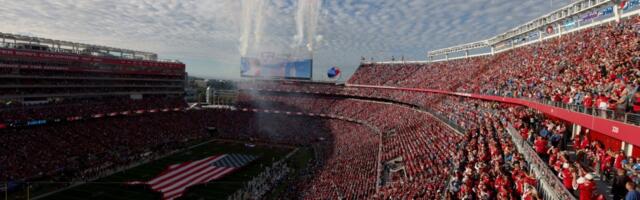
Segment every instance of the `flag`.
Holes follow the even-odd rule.
[[[176,164],[170,166],[156,177],[147,182],[133,181],[127,183],[130,184],[142,184],[149,185],[152,190],[162,193],[164,200],[172,200],[182,196],[184,191],[189,187],[195,185],[209,182],[217,179],[249,163],[257,158],[256,156],[239,154],[225,154],[223,155],[217,155],[194,161]]]

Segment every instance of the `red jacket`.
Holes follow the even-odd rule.
[[[567,188],[569,189],[573,187],[573,176],[570,171],[569,169],[562,169],[562,172],[561,172],[564,178],[563,179],[563,185]]]
[[[536,139],[536,141],[534,143],[535,149],[538,154],[546,154],[546,149],[547,141],[544,139]]]
[[[622,161],[624,160],[624,156],[621,154],[617,154],[614,161],[614,167],[617,169],[622,169]]]
[[[582,184],[580,184],[578,185],[579,195],[579,200],[591,200],[592,198],[593,191],[596,189],[596,185],[594,182],[587,180]]]
[[[586,108],[590,108],[592,107],[594,102],[593,103],[593,98],[589,95],[587,96],[583,99],[583,104]]]

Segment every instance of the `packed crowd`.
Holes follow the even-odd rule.
[[[137,100],[126,98],[85,99],[70,99],[43,103],[36,105],[25,105],[15,102],[10,101],[0,104],[0,122],[11,123],[33,120],[44,120],[65,119],[69,117],[77,117],[90,118],[95,115],[101,115],[105,116],[114,113],[119,115],[123,112],[133,113],[138,110],[165,109],[184,108],[187,106],[185,102],[178,98],[152,97]]]
[[[62,181],[84,180],[114,167],[125,165],[140,159],[144,156],[165,152],[182,147],[188,142],[202,139],[208,137],[205,130],[206,122],[198,116],[182,112],[167,112],[127,117],[116,117],[92,120],[86,120],[76,123],[63,123],[25,128],[6,129],[1,132],[0,143],[4,144],[0,148],[4,153],[0,155],[1,166],[0,176],[3,180],[26,181],[37,179],[58,178]],[[137,128],[142,126],[146,128]]]
[[[521,47],[491,56],[480,57],[426,64],[363,64],[347,82],[353,84],[397,86],[402,87],[436,89],[452,91],[498,95],[543,100],[558,104],[573,105],[586,112],[593,109],[610,110],[618,114],[628,112],[640,113],[640,92],[637,88],[640,84],[640,25],[640,16],[614,23],[602,25],[564,36]]]
[[[330,198],[340,196],[348,198],[376,197],[381,198],[417,198],[432,199],[444,194],[444,183],[448,176],[448,167],[456,144],[461,137],[445,125],[439,122],[427,113],[402,106],[377,102],[349,99],[316,97],[316,96],[255,94],[253,95],[240,95],[239,100],[241,106],[256,107],[280,110],[282,105],[300,110],[306,113],[323,114],[329,116],[357,119],[377,129],[382,140],[381,152],[379,164],[385,166],[379,177],[369,177],[365,180],[380,180],[379,193],[375,193],[375,184],[369,183],[363,184],[350,176],[311,176],[313,180],[304,193],[320,198],[325,197]],[[340,159],[341,162],[330,162],[322,167],[317,173],[322,174],[338,174],[343,173],[368,174],[353,172],[360,169],[353,165],[372,163],[370,154],[353,153],[344,155],[349,159]],[[362,140],[363,136],[357,137],[348,134],[343,143],[336,143],[334,148],[341,151],[352,148]],[[327,190],[318,190],[321,185],[326,185]],[[353,129],[349,134],[358,133],[357,129]],[[365,184],[369,189],[356,187]],[[353,149],[349,151],[363,151],[357,149]],[[318,185],[318,181],[327,183]],[[369,133],[373,138],[374,133]]]
[[[523,160],[522,156],[516,151],[513,143],[502,122],[499,121],[498,117],[490,114],[484,114],[487,117],[477,118],[479,124],[465,135],[465,140],[460,144],[459,153],[455,158],[456,170],[451,180],[448,194],[450,199],[540,199],[541,197],[537,191],[537,178],[532,175],[528,168],[528,163]]]
[[[496,103],[465,98],[414,92],[396,92],[392,90],[368,89],[361,89],[347,92],[345,88],[331,92],[336,94],[353,96],[354,97],[365,96],[391,100],[421,107],[452,122],[460,125],[469,131],[458,150],[459,154],[453,159],[457,167],[449,186],[450,192],[448,198],[457,199],[491,197],[488,199],[511,199],[515,198],[538,199],[542,196],[538,191],[536,178],[528,169],[528,165],[516,151],[505,130],[508,122],[512,124],[542,158],[549,163],[549,168],[560,174],[569,191],[577,191],[573,194],[580,199],[593,199],[604,198],[603,194],[599,193],[595,190],[593,178],[601,175],[610,180],[614,178],[610,167],[615,165],[613,152],[598,155],[609,155],[610,158],[598,158],[589,149],[602,149],[604,146],[584,135],[579,135],[572,139],[568,125],[561,121],[549,119],[533,111],[522,107],[502,105]],[[317,104],[312,101],[302,101],[304,95],[322,94],[323,86],[308,85],[303,88],[293,88],[289,91],[285,90],[259,88],[265,95],[260,99],[281,102],[287,102],[300,108],[313,109],[318,113],[327,112],[320,106],[324,104],[341,105],[335,101]],[[635,170],[631,170],[636,164],[633,158],[626,158],[619,153],[618,160],[621,164],[632,185],[636,185],[639,179]],[[612,193],[627,194],[626,182],[622,181],[613,187]],[[584,163],[584,161],[594,162],[594,160],[607,160],[611,166],[601,166],[602,162],[596,163]],[[315,97],[314,102],[322,101],[323,98]],[[576,159],[569,156],[572,152],[578,156]],[[354,109],[358,106],[347,106],[346,109]],[[400,192],[389,196],[407,194]],[[294,92],[289,94],[283,94],[279,92]],[[510,175],[504,172],[516,171]],[[396,116],[393,112],[388,116]],[[389,112],[381,108],[385,112]]]
[[[327,120],[327,125],[333,136],[333,140],[328,140],[320,141],[315,145],[316,159],[317,164],[314,168],[311,178],[304,180],[297,180],[302,182],[301,187],[307,189],[304,191],[299,191],[304,199],[323,197],[331,199],[343,198],[348,199],[362,199],[367,197],[375,192],[376,181],[378,148],[380,143],[378,136],[373,133],[371,129],[359,124],[337,120]]]
[[[612,187],[610,192],[615,199],[622,199],[629,195],[637,197],[638,193],[636,187],[640,182],[640,165],[635,157],[629,157],[622,151],[612,149],[620,149],[620,143],[612,143],[605,147],[603,139],[591,137],[589,129],[585,129],[572,136],[569,124],[563,121],[547,118],[531,109],[515,106],[501,105],[497,103],[458,97],[430,94],[425,98],[430,99],[439,98],[438,102],[429,105],[435,114],[442,115],[447,119],[459,124],[466,124],[464,128],[474,130],[483,123],[474,123],[473,120],[494,120],[498,119],[502,122],[509,122],[544,161],[548,163],[548,167],[556,174],[565,188],[571,193],[580,199],[605,199],[604,191],[597,191],[595,178],[599,177]],[[539,196],[534,183],[528,192],[519,194],[524,197]],[[460,175],[454,177],[452,183],[460,183],[462,179]],[[454,184],[454,188],[459,191],[461,187]],[[474,193],[481,190],[473,189]],[[490,194],[497,191],[491,191],[486,194]],[[502,158],[514,157],[506,156]],[[516,181],[516,186],[520,187]]]

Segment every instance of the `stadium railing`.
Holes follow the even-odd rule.
[[[529,168],[531,172],[533,172],[538,180],[538,184],[537,188],[541,189],[540,192],[544,200],[576,200],[576,198],[564,187],[562,183],[556,175],[550,169],[547,165],[536,153],[528,143],[519,135],[517,129],[516,131],[510,123],[507,130],[518,151],[523,154],[524,158],[529,164]]]
[[[615,120],[612,120],[589,114],[577,112],[559,107],[537,100],[530,100],[523,98],[519,98],[504,96],[497,96],[495,93],[491,94],[482,94],[455,92],[441,90],[414,88],[408,88],[388,86],[367,85],[347,84],[347,87],[360,88],[372,88],[392,90],[403,91],[407,91],[442,94],[460,96],[483,100],[495,101],[504,103],[522,105],[534,109],[551,116],[556,117],[592,130],[634,145],[640,145],[640,139],[636,135],[640,129],[640,126]],[[633,120],[639,117],[635,115],[629,115],[625,117],[629,120]]]
[[[614,110],[606,109],[599,109],[595,104],[592,108],[588,108],[582,105],[572,104],[566,104],[562,102],[545,99],[532,98],[516,95],[509,94],[505,95],[499,95],[495,93],[490,92],[486,92],[482,94],[497,96],[518,98],[536,102],[577,112],[590,115],[601,118],[622,122],[633,125],[640,126],[640,113],[622,112]]]
[[[580,105],[570,104],[566,104],[561,102],[546,100],[537,100],[538,102],[570,110],[576,112],[587,114],[598,117],[617,121],[640,126],[640,114],[636,113],[624,112],[618,112],[614,110],[606,109],[599,109],[594,107],[588,108]]]

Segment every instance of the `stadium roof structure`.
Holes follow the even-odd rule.
[[[433,56],[446,55],[450,53],[465,51],[481,48],[489,47],[490,45],[488,40],[483,40],[485,41],[474,42],[455,46],[437,50],[431,51],[426,54],[430,57]]]
[[[612,0],[579,0],[555,11],[521,25],[510,30],[506,32],[493,37],[494,38],[489,39],[489,43],[493,45],[498,43],[528,32],[543,29],[547,26],[575,16],[594,9],[607,4],[612,3]]]
[[[86,54],[91,54],[95,56],[103,56],[118,57],[128,59],[155,61],[180,63],[176,60],[160,60],[156,53],[111,47],[74,42],[51,39],[13,34],[0,32],[0,47],[12,47],[14,48],[21,45],[33,45],[46,46],[50,51],[63,53]]]
[[[427,57],[430,62],[437,62],[446,60],[489,55],[532,43],[559,36],[563,34],[606,23],[636,14],[640,14],[639,5],[631,5],[634,9],[620,8],[615,0],[578,0],[570,4],[552,12],[511,29],[508,31],[485,40],[440,49],[427,52]],[[490,48],[490,52],[473,55],[469,55],[469,51],[482,48]],[[463,56],[454,57],[450,57],[450,54],[464,52]],[[435,56],[444,56],[444,59],[434,60]]]

